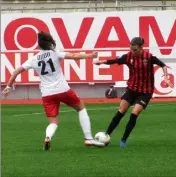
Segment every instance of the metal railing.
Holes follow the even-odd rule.
[[[22,12],[33,11],[42,11],[40,12],[46,11],[50,12],[67,11],[88,11],[86,12],[95,11],[117,11],[132,10],[136,10],[140,9],[145,10],[145,9],[150,10],[148,9],[155,10],[164,10],[171,9],[176,10],[176,1],[173,1],[173,4],[167,4],[166,1],[155,1],[160,4],[154,5],[155,4],[150,4],[150,1],[147,1],[149,2],[145,5],[142,4],[142,1],[121,1],[115,0],[117,1],[61,1],[46,1],[38,2],[40,1],[34,3],[34,1],[22,2],[23,1],[16,3],[2,1],[1,11],[3,12],[16,11],[24,13]],[[135,5],[134,2],[141,2],[141,4],[139,4]],[[151,2],[155,2],[153,1],[151,1]],[[47,6],[50,5],[50,7]]]

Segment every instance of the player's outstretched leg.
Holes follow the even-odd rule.
[[[127,124],[126,127],[125,131],[122,138],[121,137],[120,145],[121,147],[125,147],[126,145],[126,141],[132,131],[136,124],[136,121],[138,116],[132,113],[130,116],[130,119]]]
[[[119,110],[118,111],[114,117],[113,118],[106,131],[107,134],[110,135],[111,135],[111,134],[118,125],[128,109],[130,105],[127,101],[123,100],[122,100],[120,104]]]
[[[91,125],[89,116],[86,109],[84,108],[82,109],[79,111],[78,110],[80,124],[82,128],[84,135],[85,139],[84,144],[87,146],[94,146],[103,147],[106,145],[103,143],[101,143],[93,139],[91,131]]]
[[[143,110],[144,109],[143,106],[142,106],[138,104],[137,103],[132,111],[131,116],[130,114],[130,119],[127,124],[126,127],[125,131],[122,138],[121,137],[120,146],[122,147],[126,147],[126,142],[130,134],[134,128],[136,124],[137,118],[139,115]]]
[[[76,110],[78,112],[80,124],[83,131],[85,140],[84,139],[84,144],[87,146],[96,146],[101,147],[106,145],[103,143],[101,143],[93,139],[91,131],[91,125],[89,116],[83,102],[80,99],[76,93],[71,89],[69,91],[65,93],[64,99],[61,101],[63,102],[69,106],[70,106]]]
[[[101,143],[95,140],[94,139],[92,136],[91,129],[91,125],[89,116],[83,102],[78,98],[79,100],[78,104],[75,106],[73,105],[72,107],[77,111],[79,116],[79,120],[82,130],[84,134],[84,139],[85,137],[84,144],[86,146],[92,146],[103,147],[106,145],[103,143]]]
[[[110,125],[109,123],[109,127],[107,129],[106,134],[111,135],[111,134],[118,125],[123,117],[125,115],[119,111],[118,111],[112,119]]]
[[[58,121],[57,117],[53,117],[51,118],[52,117],[48,118],[50,122],[51,123],[47,126],[46,131],[46,135],[44,143],[44,150],[46,151],[50,151],[51,149],[51,140],[55,133],[57,129],[58,125]]]

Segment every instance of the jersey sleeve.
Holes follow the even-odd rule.
[[[57,56],[59,60],[61,60],[65,58],[66,52],[58,52],[57,50]]]
[[[121,65],[122,64],[126,64],[126,59],[127,59],[126,55],[122,55],[124,56],[118,58],[118,57],[115,59],[110,60],[106,60],[106,63],[104,63],[110,65],[113,64],[117,64]]]
[[[122,64],[126,64],[127,62],[126,63],[127,59],[127,55],[125,55],[127,54],[123,55],[120,57],[118,58],[117,56],[117,64],[121,65]]]
[[[156,57],[154,56],[152,56],[151,59],[152,59],[152,63],[157,65],[161,67],[167,66],[163,63],[163,62]]]
[[[120,64],[118,65],[126,64],[127,56],[128,55],[123,55],[119,58],[117,57],[116,59],[110,60],[106,60],[106,63],[104,63],[110,65],[115,64]]]
[[[25,62],[22,64],[22,67],[26,70],[33,68],[33,61],[31,57],[30,59],[29,59]]]

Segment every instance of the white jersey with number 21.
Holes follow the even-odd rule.
[[[30,58],[24,63],[23,63],[22,67],[27,70],[33,68],[38,74],[40,78],[41,84],[40,82],[40,87],[42,95],[43,96],[44,96],[52,95],[60,93],[67,92],[70,88],[63,74],[62,69],[60,63],[61,60],[64,59],[66,53],[64,52],[58,52],[50,50],[41,50],[38,54]]]

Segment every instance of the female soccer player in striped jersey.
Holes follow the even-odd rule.
[[[125,64],[128,66],[129,70],[129,79],[127,83],[127,87],[126,91],[122,97],[121,100],[120,106],[118,111],[113,118],[106,132],[109,136],[118,125],[130,106],[134,104],[134,107],[130,116],[130,119],[126,126],[125,132],[124,133],[121,139],[120,144],[121,147],[125,147],[127,139],[129,136],[134,127],[135,127],[137,118],[142,111],[146,108],[149,102],[152,97],[154,89],[154,64],[158,65],[158,66],[162,67],[164,74],[164,80],[167,86],[169,86],[173,89],[173,85],[168,78],[167,73],[167,68],[165,64],[156,57],[151,54],[147,51],[143,50],[144,40],[144,39],[140,37],[136,37],[132,39],[130,46],[131,51],[119,58],[112,60],[96,61],[93,63],[97,65],[104,64],[110,65],[112,64],[116,64],[120,65]]]

